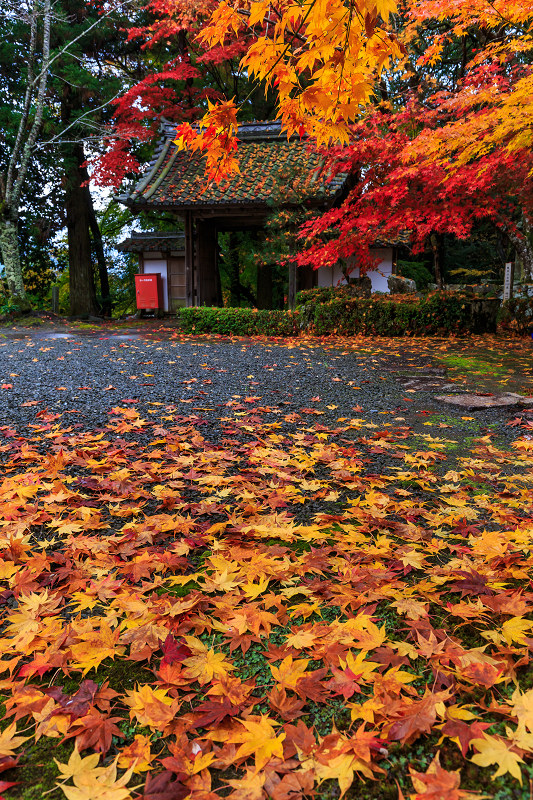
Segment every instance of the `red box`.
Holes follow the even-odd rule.
[[[141,310],[150,309],[164,309],[162,278],[160,274],[135,275],[136,299],[137,309]]]

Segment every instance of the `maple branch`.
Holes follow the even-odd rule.
[[[307,39],[297,31],[293,33],[293,38],[298,38],[302,43],[307,44]],[[245,9],[236,9],[236,13],[242,16],[250,17],[252,13]],[[264,20],[267,24],[270,24],[274,26],[276,25],[275,21],[270,19],[269,17],[265,17]],[[249,30],[254,31],[254,26],[248,25]]]
[[[494,0],[486,0],[487,4],[491,7],[496,14],[501,17],[501,18],[506,25],[510,25],[512,27],[518,32],[520,32],[524,35],[526,35],[528,31],[527,29],[520,25],[519,25],[503,15],[501,11],[495,6]]]

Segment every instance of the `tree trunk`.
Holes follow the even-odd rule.
[[[438,289],[442,289],[443,285],[441,269],[440,254],[440,248],[439,237],[433,233],[430,238],[431,247],[433,252],[433,260],[435,279]]]
[[[289,275],[288,298],[288,308],[292,310],[295,306],[296,300],[296,290],[297,274],[296,272],[297,268],[295,263],[291,261],[289,264]]]
[[[83,188],[85,195],[89,224],[97,262],[102,302],[102,313],[104,317],[111,317],[112,309],[109,281],[109,277],[101,233],[95,211],[92,197],[88,183],[89,179],[89,175],[86,166],[81,167]]]
[[[85,177],[82,165],[85,160],[83,146],[80,142],[67,146],[65,157],[65,197],[69,258],[70,315],[75,316],[85,316],[97,313],[97,307],[91,251],[90,218],[87,200],[87,187],[82,186]]]
[[[30,304],[27,299],[22,276],[22,268],[20,258],[18,235],[18,226],[17,222],[9,219],[0,219],[0,248],[4,265],[9,294],[22,310],[29,310]]]
[[[100,230],[94,209],[91,193],[88,186],[85,186],[88,211],[90,230],[97,260],[100,283],[100,288],[102,299],[102,313],[104,317],[111,317],[112,311],[112,306],[110,292],[109,279],[104,249]]]

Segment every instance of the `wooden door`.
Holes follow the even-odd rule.
[[[185,260],[184,256],[176,256],[168,258],[168,270],[170,282],[169,301],[170,299],[170,310],[175,312],[178,307],[187,306],[185,267]]]

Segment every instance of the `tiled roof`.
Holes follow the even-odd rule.
[[[384,248],[404,246],[409,246],[411,238],[409,231],[396,234],[393,238],[381,238],[379,237],[374,240],[373,247],[378,248]]]
[[[253,207],[292,206],[305,200],[313,204],[330,204],[341,192],[348,176],[341,174],[328,181],[329,173],[324,167],[322,157],[312,149],[310,143],[298,138],[288,140],[282,133],[278,122],[243,124],[239,129],[237,155],[240,172],[219,184],[207,182],[204,157],[200,154],[179,150],[173,142],[175,135],[175,127],[167,123],[163,129],[164,139],[156,152],[147,172],[130,193],[117,198],[123,203],[139,208],[168,208],[186,210],[209,208],[233,209],[237,207]]]
[[[117,245],[117,249],[127,252],[166,251],[172,250],[174,251],[183,250],[185,246],[184,235],[182,232],[151,232],[133,231],[130,237],[126,239]]]

